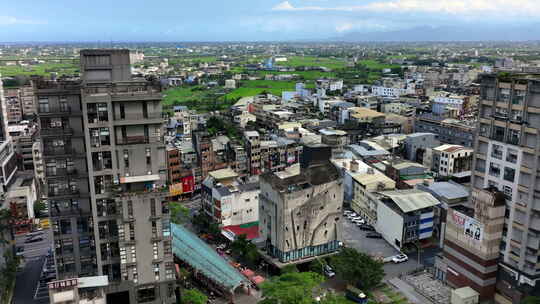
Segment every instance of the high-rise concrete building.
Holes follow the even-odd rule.
[[[3,84],[1,77],[1,73],[0,75],[0,142],[2,142],[6,140],[8,135],[7,134],[6,130],[7,122],[7,117],[6,113],[5,102]]]
[[[32,85],[33,84],[29,84],[24,86],[20,88],[20,97],[22,108],[22,114],[24,119],[29,119],[35,115],[36,113],[36,105],[34,101],[34,89]]]
[[[43,155],[45,162],[45,180],[54,235],[55,259],[59,279],[100,275],[107,275],[110,285],[105,288],[108,303],[175,303],[175,284],[168,208],[165,198],[168,194],[166,183],[167,168],[165,158],[165,146],[163,142],[161,95],[159,86],[142,79],[131,79],[129,50],[82,50],[80,59],[82,79],[53,81],[34,80],[34,85],[38,115],[41,128]]]
[[[540,155],[540,79],[538,75],[521,74],[499,75],[491,74],[481,76],[481,101],[479,105],[479,117],[478,134],[475,144],[474,170],[472,182],[473,190],[496,187],[506,195],[506,207],[500,247],[499,269],[495,299],[499,303],[519,303],[525,295],[540,294],[539,284],[540,272],[539,259],[540,235],[540,178],[538,174]]]
[[[300,166],[296,165],[279,172],[268,172],[260,176],[259,215],[259,226],[260,238],[266,241],[267,253],[281,263],[305,261],[318,256],[332,253],[339,249],[342,234],[340,221],[342,216],[343,192],[343,181],[338,170],[330,161],[332,153],[329,146],[304,147],[303,159]]]

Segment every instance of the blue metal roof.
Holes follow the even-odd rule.
[[[246,278],[232,266],[212,248],[194,234],[182,226],[171,223],[173,238],[173,252],[176,257],[188,264],[195,269],[203,273],[205,277],[215,282],[215,283],[232,292],[244,282],[248,282]]]

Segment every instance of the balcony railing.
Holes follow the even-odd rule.
[[[163,137],[159,136],[126,136],[128,137],[118,138],[116,142],[117,145],[125,145],[142,144],[159,143],[163,143]]]
[[[61,197],[66,196],[77,195],[81,192],[77,189],[62,189],[58,190],[50,190],[48,191],[48,195],[50,198]]]
[[[39,115],[53,115],[60,114],[64,115],[73,114],[82,114],[82,112],[80,108],[65,106],[53,106],[49,105],[48,107],[38,107],[38,111]]]
[[[134,120],[138,120],[159,119],[163,119],[165,118],[163,114],[161,113],[149,113],[145,115],[141,113],[131,114],[132,113],[127,113],[123,115],[116,115],[115,121]]]
[[[81,216],[85,214],[90,214],[89,210],[86,212],[79,208],[66,208],[68,209],[61,208],[57,208],[53,207],[51,208],[50,209],[50,214],[52,217],[69,216]]]
[[[44,150],[43,154],[46,156],[56,156],[67,155],[82,154],[82,152],[80,152],[70,147],[62,147],[52,148],[45,147]]]
[[[44,128],[40,130],[41,137],[42,136],[69,136],[73,135],[74,132],[72,128]]]
[[[77,169],[71,168],[73,169],[61,168],[56,168],[58,169],[50,170],[51,169],[46,170],[46,176],[49,177],[58,177],[71,176],[75,176],[79,173]]]

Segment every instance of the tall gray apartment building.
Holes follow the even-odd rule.
[[[48,81],[36,78],[33,83],[41,132],[46,186],[54,238],[54,250],[58,279],[99,275],[106,275],[109,279],[109,285],[106,289],[108,303],[175,303],[175,280],[168,207],[165,199],[167,195],[165,149],[163,140],[161,95],[159,86],[144,79],[132,79],[128,50],[83,50],[80,54],[82,79]]]
[[[479,106],[479,119],[478,134],[475,144],[474,171],[472,183],[474,189],[477,190],[496,187],[506,195],[506,210],[502,227],[492,227],[492,229],[501,229],[501,235],[493,237],[503,239],[499,242],[494,239],[493,245],[499,246],[500,256],[498,266],[495,299],[496,303],[519,303],[527,295],[540,295],[540,177],[539,173],[540,151],[540,75],[520,74],[498,75],[491,74],[481,76],[481,100]],[[488,212],[481,209],[474,212]]]

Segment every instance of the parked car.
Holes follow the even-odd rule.
[[[366,236],[368,238],[375,238],[379,239],[382,238],[382,235],[376,232],[369,232],[371,233],[367,233]]]
[[[357,215],[359,214],[357,214],[353,212],[345,216],[350,219],[351,219],[359,216]]]
[[[323,269],[325,276],[326,276],[330,278],[334,277],[335,276],[335,272],[333,270],[330,266],[326,264]]]
[[[22,256],[24,253],[24,247],[20,246],[22,247],[17,247],[16,250],[16,255],[18,256]]]
[[[352,223],[357,223],[364,224],[365,222],[365,220],[361,218],[356,218],[350,221],[354,222]]]
[[[39,236],[37,237],[27,238],[25,241],[25,243],[32,243],[39,242],[43,241],[43,238]]]
[[[345,210],[342,212],[346,215],[353,213],[353,211],[349,210]]]
[[[41,231],[38,231],[34,232],[28,233],[24,236],[26,236],[26,239],[28,239],[38,236],[42,235],[45,232]]]
[[[370,225],[366,224],[360,224],[358,225],[361,230],[368,231],[375,231],[374,227]]]
[[[399,254],[397,255],[392,258],[392,262],[396,264],[399,263],[405,262],[409,260],[408,259],[407,255],[403,254]]]

